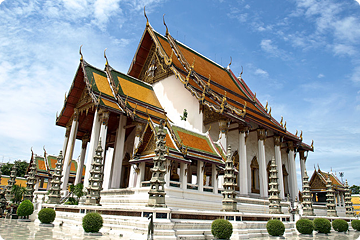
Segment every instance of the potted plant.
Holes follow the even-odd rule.
[[[103,235],[98,231],[102,228],[103,224],[103,219],[100,214],[95,212],[90,212],[92,213],[87,213],[83,219],[82,220],[82,225],[86,235]]]
[[[24,200],[19,206],[17,209],[17,214],[20,218],[19,221],[21,221],[30,222],[29,215],[31,215],[34,211],[34,207],[31,201],[29,200]]]
[[[55,220],[56,214],[55,210],[51,208],[44,208],[40,210],[38,214],[38,219],[39,219],[41,223],[40,226],[51,227],[52,227],[55,225],[51,223]]]

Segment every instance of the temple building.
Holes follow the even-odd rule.
[[[164,130],[166,134],[166,168],[165,180],[166,206],[201,209],[221,209],[221,192],[226,160],[226,149],[231,145],[231,154],[235,168],[237,196],[258,199],[268,199],[270,168],[271,158],[275,159],[278,181],[279,196],[283,201],[287,196],[294,201],[298,198],[298,186],[296,172],[296,161],[300,162],[302,178],[305,170],[305,162],[309,151],[313,151],[313,146],[302,142],[302,134],[292,134],[287,130],[285,121],[275,119],[271,114],[271,108],[261,103],[240,76],[236,77],[229,66],[223,67],[173,38],[166,27],[166,34],[162,35],[155,31],[148,21],[131,64],[127,73],[122,73],[114,69],[106,57],[104,71],[85,61],[80,49],[81,56],[79,65],[62,109],[56,120],[57,125],[65,128],[65,137],[62,151],[64,156],[63,182],[62,189],[66,190],[74,172],[68,167],[73,155],[75,140],[82,140],[82,148],[78,169],[82,169],[86,161],[84,185],[88,187],[91,166],[99,140],[103,149],[104,169],[104,181],[102,186],[104,195],[124,189],[132,190],[139,200],[143,196],[145,201],[138,203],[144,207],[147,203],[148,193],[154,165],[156,134],[160,121],[164,121]],[[76,171],[75,184],[82,181],[81,171]],[[105,201],[107,197],[102,197],[100,201]]]
[[[312,195],[313,200],[313,204],[318,205],[326,205],[327,200],[326,199],[327,189],[326,184],[327,186],[327,179],[329,178],[331,182],[335,195],[335,201],[336,207],[345,207],[345,187],[343,183],[338,179],[336,175],[332,172],[328,173],[321,171],[319,167],[318,166],[318,170],[315,169],[313,174],[309,182],[310,186],[310,191]]]

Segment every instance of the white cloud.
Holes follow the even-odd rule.
[[[350,56],[356,54],[356,51],[353,46],[349,45],[341,44],[335,44],[333,47],[333,51],[335,54],[336,55],[348,55]]]
[[[4,0],[0,0],[0,5],[3,1],[4,3]]]
[[[316,77],[321,78],[326,77],[322,74],[320,74]]]
[[[358,4],[359,3],[360,6],[360,0],[355,0]]]
[[[265,71],[261,69],[256,69],[256,70],[254,74],[256,75],[260,75],[266,77],[268,77],[268,72]]]
[[[354,82],[360,82],[360,66],[356,66],[358,67],[355,67],[351,76],[351,80]]]

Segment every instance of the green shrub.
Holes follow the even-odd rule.
[[[329,220],[324,218],[316,218],[313,223],[314,223],[314,230],[319,232],[320,233],[326,233],[324,234],[330,233],[331,228],[331,224]]]
[[[231,236],[233,231],[233,227],[231,223],[227,220],[223,219],[217,219],[213,221],[211,227],[211,232],[215,238],[220,239],[230,239]]]
[[[354,230],[360,231],[360,220],[352,220],[351,225]]]
[[[266,226],[267,230],[268,233],[272,236],[281,236],[283,235],[285,231],[285,227],[283,223],[279,220],[275,219],[268,221]]]
[[[296,227],[297,231],[301,233],[302,234],[312,234],[312,233],[314,229],[313,221],[312,221],[308,219],[301,219],[296,222]]]
[[[333,221],[332,224],[333,229],[338,232],[344,232],[348,231],[349,225],[348,227],[348,223],[345,220],[341,219],[337,219]]]
[[[22,202],[21,203],[17,209],[17,215],[20,216],[24,216],[26,217],[32,214],[34,210],[34,207],[31,201],[29,200],[25,200]]]
[[[82,221],[82,225],[85,232],[97,232],[102,228],[103,224],[103,219],[100,214],[95,212],[91,212],[86,214]]]
[[[38,218],[42,224],[43,223],[48,224],[53,222],[55,220],[56,214],[55,210],[51,208],[44,208],[40,210],[38,214]]]

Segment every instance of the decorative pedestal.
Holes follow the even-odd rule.
[[[326,203],[327,209],[327,216],[330,217],[337,217],[337,214],[335,202],[334,191],[332,187],[332,183],[330,179],[330,174],[328,173],[327,186],[326,184],[327,190],[326,198],[327,202],[327,205]]]
[[[278,190],[278,186],[277,167],[274,159],[271,160],[270,171],[270,179],[269,188],[270,186],[269,195],[269,213],[272,214],[283,214],[282,210],[281,212],[281,207],[280,202],[281,200],[279,196],[280,191]]]
[[[310,189],[309,180],[308,182],[309,177],[308,177],[306,169],[305,169],[304,173],[303,182],[303,190],[302,194],[303,202],[302,200],[303,210],[303,216],[313,216],[315,215],[314,212],[312,205],[312,199]]]
[[[51,185],[49,197],[48,202],[50,204],[60,204],[61,195],[60,190],[61,192],[61,183],[63,164],[63,160],[62,151],[60,151],[58,158],[57,156],[57,161],[55,170],[53,174],[53,177],[51,181]]]
[[[225,169],[224,182],[223,186],[224,190],[222,192],[223,197],[222,204],[222,211],[234,212],[238,211],[237,209],[237,205],[235,189],[236,183],[236,178],[234,175],[234,167],[233,162],[231,158],[231,148],[232,147],[228,146],[227,155],[227,159],[225,163]]]

